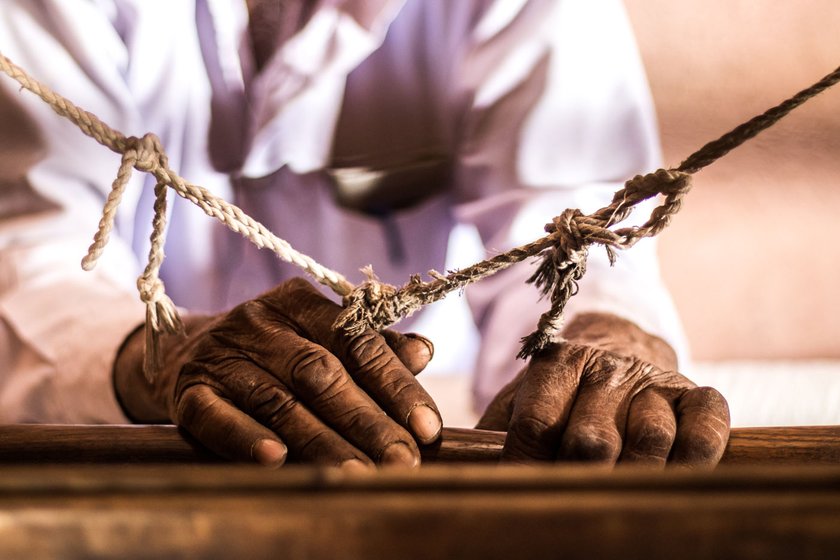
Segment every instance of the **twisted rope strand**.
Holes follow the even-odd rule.
[[[116,178],[112,184],[112,188],[106,200],[101,218],[94,239],[81,263],[84,270],[89,271],[94,268],[110,238],[110,233],[114,226],[117,208],[121,202],[122,196],[130,178],[137,159],[135,150],[127,150],[122,157]]]
[[[202,187],[188,183],[168,167],[168,159],[157,137],[148,133],[141,138],[128,137],[104,123],[95,115],[82,109],[27,74],[0,52],[0,69],[21,85],[47,103],[58,115],[68,119],[84,133],[112,151],[122,155],[120,166],[105,204],[94,240],[81,264],[86,271],[93,268],[108,242],[113,227],[117,208],[131,176],[132,168],[152,174],[157,179],[152,245],[146,270],[138,280],[138,290],[147,307],[147,340],[146,373],[151,376],[159,359],[158,332],[179,332],[183,329],[176,308],[166,295],[158,274],[162,262],[165,218],[165,190],[168,186],[181,196],[199,206],[206,214],[219,220],[232,230],[246,237],[260,248],[268,247],[282,260],[293,263],[343,297],[351,293],[353,286],[342,275],[321,265],[311,258],[297,251],[287,242],[279,238],[236,206],[217,197]]]
[[[0,53],[0,69],[50,105],[56,113],[67,118],[96,141],[123,156],[117,177],[108,196],[94,241],[82,265],[87,269],[91,268],[107,243],[116,209],[133,168],[150,173],[157,179],[154,226],[148,266],[137,282],[147,309],[147,349],[152,348],[150,359],[153,363],[159,330],[174,332],[181,328],[175,307],[165,295],[158,273],[163,257],[163,233],[165,221],[165,186],[171,189],[261,248],[268,247],[282,259],[298,266],[343,297],[345,308],[334,325],[354,335],[369,327],[380,330],[454,291],[530,257],[540,256],[541,264],[529,280],[551,298],[551,308],[540,316],[536,331],[524,338],[519,357],[526,358],[536,354],[552,341],[562,322],[562,314],[567,302],[577,291],[577,283],[585,273],[588,249],[593,243],[604,246],[612,263],[616,257],[615,251],[631,247],[640,239],[657,235],[667,226],[690,188],[690,176],[775,123],[804,102],[840,81],[840,68],[776,106],[742,124],[693,153],[675,169],[662,169],[630,179],[614,196],[610,204],[588,215],[568,209],[546,226],[547,236],[446,275],[429,270],[430,281],[424,281],[416,274],[400,289],[379,281],[370,267],[365,270],[368,280],[355,287],[342,276],[294,249],[236,206],[218,198],[202,187],[187,182],[168,167],[167,158],[156,136],[149,134],[140,139],[128,138],[35,80]],[[639,202],[660,195],[665,197],[642,226],[610,229],[627,218]],[[155,367],[150,363],[147,374]]]
[[[815,83],[761,114],[736,127],[716,140],[709,142],[684,160],[677,169],[689,173],[694,173],[707,166],[767,128],[773,125],[797,107],[840,81],[840,66]]]
[[[527,358],[541,351],[553,338],[562,323],[561,315],[569,298],[576,292],[578,279],[583,275],[585,267],[567,265],[571,257],[562,247],[599,244],[605,247],[611,261],[615,260],[615,250],[630,248],[640,239],[657,235],[669,224],[690,188],[690,176],[710,164],[780,120],[796,107],[840,81],[840,66],[814,84],[705,145],[688,157],[676,169],[662,169],[630,179],[614,196],[611,204],[589,215],[578,214],[572,217],[575,226],[557,230],[556,221],[547,227],[548,235],[538,240],[444,277],[423,283],[417,276],[400,289],[372,289],[371,284],[377,281],[371,279],[356,288],[356,293],[345,299],[346,309],[336,322],[336,326],[356,333],[366,325],[376,328],[384,328],[423,305],[441,299],[448,288],[459,289],[507,266],[495,266],[499,262],[518,262],[532,256],[540,256],[542,261],[537,271],[529,280],[551,296],[552,307],[541,316],[536,330],[522,340],[523,345],[517,357]],[[643,226],[610,230],[611,226],[626,219],[634,207],[644,200],[661,194],[666,196],[663,203],[655,208]],[[374,293],[385,294],[393,301],[384,304],[376,303],[376,309],[387,311],[374,316],[370,313]],[[359,308],[368,305],[366,311]]]
[[[102,145],[119,154],[132,150],[138,154],[134,167],[140,171],[149,172],[160,182],[175,190],[179,195],[197,205],[208,215],[221,221],[232,230],[244,236],[261,248],[269,248],[283,260],[297,265],[321,283],[326,285],[342,296],[348,295],[354,286],[339,273],[323,266],[313,259],[297,251],[287,242],[277,237],[264,226],[243,212],[240,208],[217,197],[204,188],[187,182],[167,166],[161,164],[161,155],[165,160],[165,155],[156,136],[148,134],[140,139],[127,137],[103,122],[94,114],[83,110],[32,77],[0,52],[0,69],[20,84],[24,88],[35,94],[48,104],[57,114],[71,121],[86,134]]]
[[[160,348],[160,333],[181,334],[185,331],[173,301],[165,294],[164,284],[159,277],[159,271],[163,261],[166,225],[167,187],[164,183],[157,183],[154,190],[155,194],[153,228],[150,239],[150,247],[147,264],[143,273],[136,281],[141,300],[146,304],[146,315],[145,332],[146,350],[144,356],[144,374],[149,382],[153,382],[155,373],[161,370],[162,364]]]

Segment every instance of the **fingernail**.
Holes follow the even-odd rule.
[[[362,461],[354,458],[342,462],[339,466],[343,471],[354,473],[369,472],[373,468]]]
[[[262,439],[255,444],[251,451],[252,458],[262,465],[267,467],[278,468],[284,463],[287,456],[287,447],[279,441],[267,439]]]
[[[408,333],[406,336],[413,338],[423,343],[426,347],[429,354],[430,361],[433,358],[435,349],[433,344],[431,340],[421,335],[414,333]]]
[[[419,438],[422,443],[429,443],[435,440],[438,436],[442,427],[441,421],[437,413],[429,407],[425,405],[421,405],[414,408],[409,415],[408,422],[411,429],[415,435]]]
[[[419,466],[419,459],[415,453],[405,444],[401,442],[395,442],[388,445],[383,452],[381,456],[381,463],[385,465],[403,465],[413,467]]]

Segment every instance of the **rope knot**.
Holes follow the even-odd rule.
[[[157,277],[150,277],[143,275],[137,279],[137,287],[142,301],[146,304],[147,312],[147,327],[158,333],[163,332],[171,334],[182,333],[183,327],[176,307],[170,298],[166,295],[163,282]]]
[[[351,336],[361,334],[367,327],[379,331],[410,315],[424,304],[416,298],[402,292],[397,287],[380,281],[369,265],[361,270],[367,276],[367,280],[355,287],[350,294],[343,298],[344,309],[335,321],[333,328],[342,330]]]
[[[165,295],[165,290],[163,282],[158,278],[148,278],[145,276],[140,276],[137,280],[137,287],[141,301],[147,304],[153,304],[159,302]]]
[[[126,148],[125,155],[132,154],[135,159],[134,166],[137,170],[145,172],[152,172],[159,167],[165,167],[163,151],[161,143],[158,137],[152,133],[148,133],[139,138],[133,136],[126,138]]]
[[[560,254],[555,255],[555,261],[559,263],[565,261],[576,263],[585,258],[587,242],[586,233],[581,227],[580,220],[585,217],[579,209],[567,209],[545,226],[545,231],[556,236],[555,250],[559,248]]]

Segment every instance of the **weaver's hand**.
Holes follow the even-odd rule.
[[[332,331],[331,326],[341,308],[320,295],[308,282],[296,278],[220,316],[186,319],[188,338],[173,336],[164,338],[165,367],[152,386],[142,376],[143,332],[128,339],[115,364],[115,389],[127,412],[138,422],[175,421],[211,450],[229,458],[278,466],[288,457],[314,463],[360,467],[376,463],[419,465],[420,455],[414,438],[426,444],[438,438],[442,424],[433,400],[414,378],[432,357],[433,347],[425,338],[387,331],[381,335],[371,330],[352,338]]]
[[[720,460],[729,436],[729,414],[727,402],[716,390],[696,385],[675,371],[676,360],[673,352],[665,342],[646,333],[628,321],[606,314],[588,314],[577,317],[564,332],[565,342],[555,344],[533,359],[512,383],[505,387],[489,406],[477,427],[483,429],[508,430],[502,460],[514,462],[541,460],[585,461],[605,464],[628,463],[662,466],[666,463],[696,467],[712,467]]]

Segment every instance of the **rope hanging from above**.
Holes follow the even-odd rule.
[[[742,124],[693,153],[675,169],[662,169],[630,179],[614,196],[610,204],[588,215],[573,209],[566,210],[545,226],[546,236],[447,275],[434,271],[427,272],[432,280],[425,281],[415,274],[400,288],[380,282],[369,267],[363,269],[368,279],[355,287],[340,274],[325,267],[294,249],[236,206],[217,197],[202,187],[189,183],[168,167],[168,159],[157,137],[149,133],[141,138],[127,137],[110,127],[93,114],[81,109],[36,80],[0,53],[0,69],[52,107],[57,114],[70,120],[87,135],[123,157],[92,244],[81,264],[86,271],[92,269],[107,243],[118,205],[133,169],[151,174],[156,178],[153,228],[148,264],[137,282],[141,298],[147,306],[145,372],[150,381],[159,366],[158,338],[161,333],[181,333],[183,328],[175,306],[167,296],[158,274],[162,263],[166,212],[166,187],[170,188],[261,248],[269,248],[281,259],[296,265],[343,298],[345,307],[334,326],[354,335],[369,327],[380,330],[454,291],[531,257],[539,257],[540,264],[530,280],[550,299],[550,308],[540,317],[536,330],[524,339],[518,357],[525,358],[535,355],[551,342],[560,328],[564,306],[577,290],[577,283],[584,274],[589,247],[594,244],[604,246],[612,263],[616,257],[616,250],[632,247],[639,239],[655,236],[667,226],[690,188],[690,176],[772,125],[802,103],[840,81],[840,68],[776,106]],[[637,227],[614,228],[641,202],[658,195],[664,195],[662,203],[653,210],[645,223]]]

